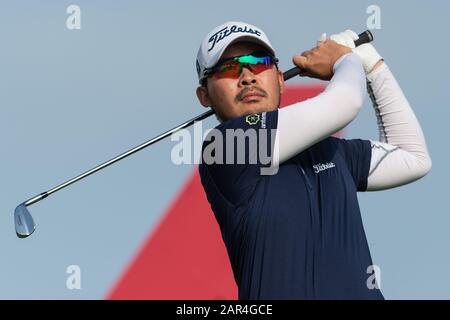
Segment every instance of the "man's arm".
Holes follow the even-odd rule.
[[[277,165],[340,130],[353,120],[361,109],[366,88],[365,76],[360,57],[350,52],[340,57],[334,64],[330,66],[332,78],[324,92],[315,97],[286,107],[278,110],[278,129],[275,141],[272,165]],[[293,61],[303,69],[308,71],[304,75],[320,78],[322,77],[315,72],[319,69],[313,58],[308,62]],[[338,45],[334,43],[323,44],[329,46]],[[320,47],[316,52],[320,53]]]
[[[371,157],[367,188],[367,191],[376,191],[400,186],[414,181],[424,176],[430,171],[432,164],[421,127],[399,85],[390,70],[372,44],[363,44],[355,49],[354,42],[359,36],[349,29],[339,34],[333,35],[329,38],[341,44],[349,47],[361,58],[367,78],[367,87],[378,121],[379,141],[371,141]]]
[[[424,176],[430,171],[432,164],[427,148],[423,132],[415,115],[395,78],[386,64],[382,62],[380,66],[367,75],[368,90],[377,117],[379,136],[379,141],[371,141],[372,147],[372,157],[369,172],[367,191],[376,191],[400,186],[414,181]]]

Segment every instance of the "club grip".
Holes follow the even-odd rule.
[[[359,38],[355,41],[355,46],[358,46],[365,43],[369,43],[373,41],[373,37],[372,33],[368,30],[365,31],[358,35]],[[300,74],[300,70],[297,66],[290,69],[283,73],[284,80],[287,80]]]
[[[359,38],[354,42],[356,47],[357,47],[365,43],[369,43],[373,41],[373,37],[372,33],[368,30],[365,31],[358,35]]]

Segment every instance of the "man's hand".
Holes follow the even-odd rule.
[[[293,63],[301,69],[300,76],[306,76],[323,80],[330,80],[333,75],[333,68],[336,61],[342,56],[353,51],[349,48],[339,44],[332,40],[326,40],[318,43],[316,47],[310,50],[304,52],[300,55],[295,55],[293,58]]]
[[[368,74],[381,64],[382,64],[383,59],[380,55],[376,50],[373,45],[369,43],[363,44],[355,48],[354,41],[358,39],[358,35],[354,31],[350,30],[345,31],[331,36],[330,39],[340,44],[348,47],[361,58],[365,72]],[[324,39],[324,35],[322,35],[320,41]]]

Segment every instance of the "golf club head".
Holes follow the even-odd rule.
[[[16,233],[19,238],[25,238],[31,235],[35,230],[36,225],[34,221],[25,204],[23,203],[16,207],[16,208],[14,212],[14,217],[15,227]]]

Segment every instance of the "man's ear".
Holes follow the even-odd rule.
[[[196,90],[196,92],[198,99],[202,106],[206,107],[210,107],[212,104],[206,87],[204,86],[199,86]]]
[[[278,79],[280,91],[280,96],[283,92],[285,87],[285,84],[283,74],[281,71],[278,71]]]

